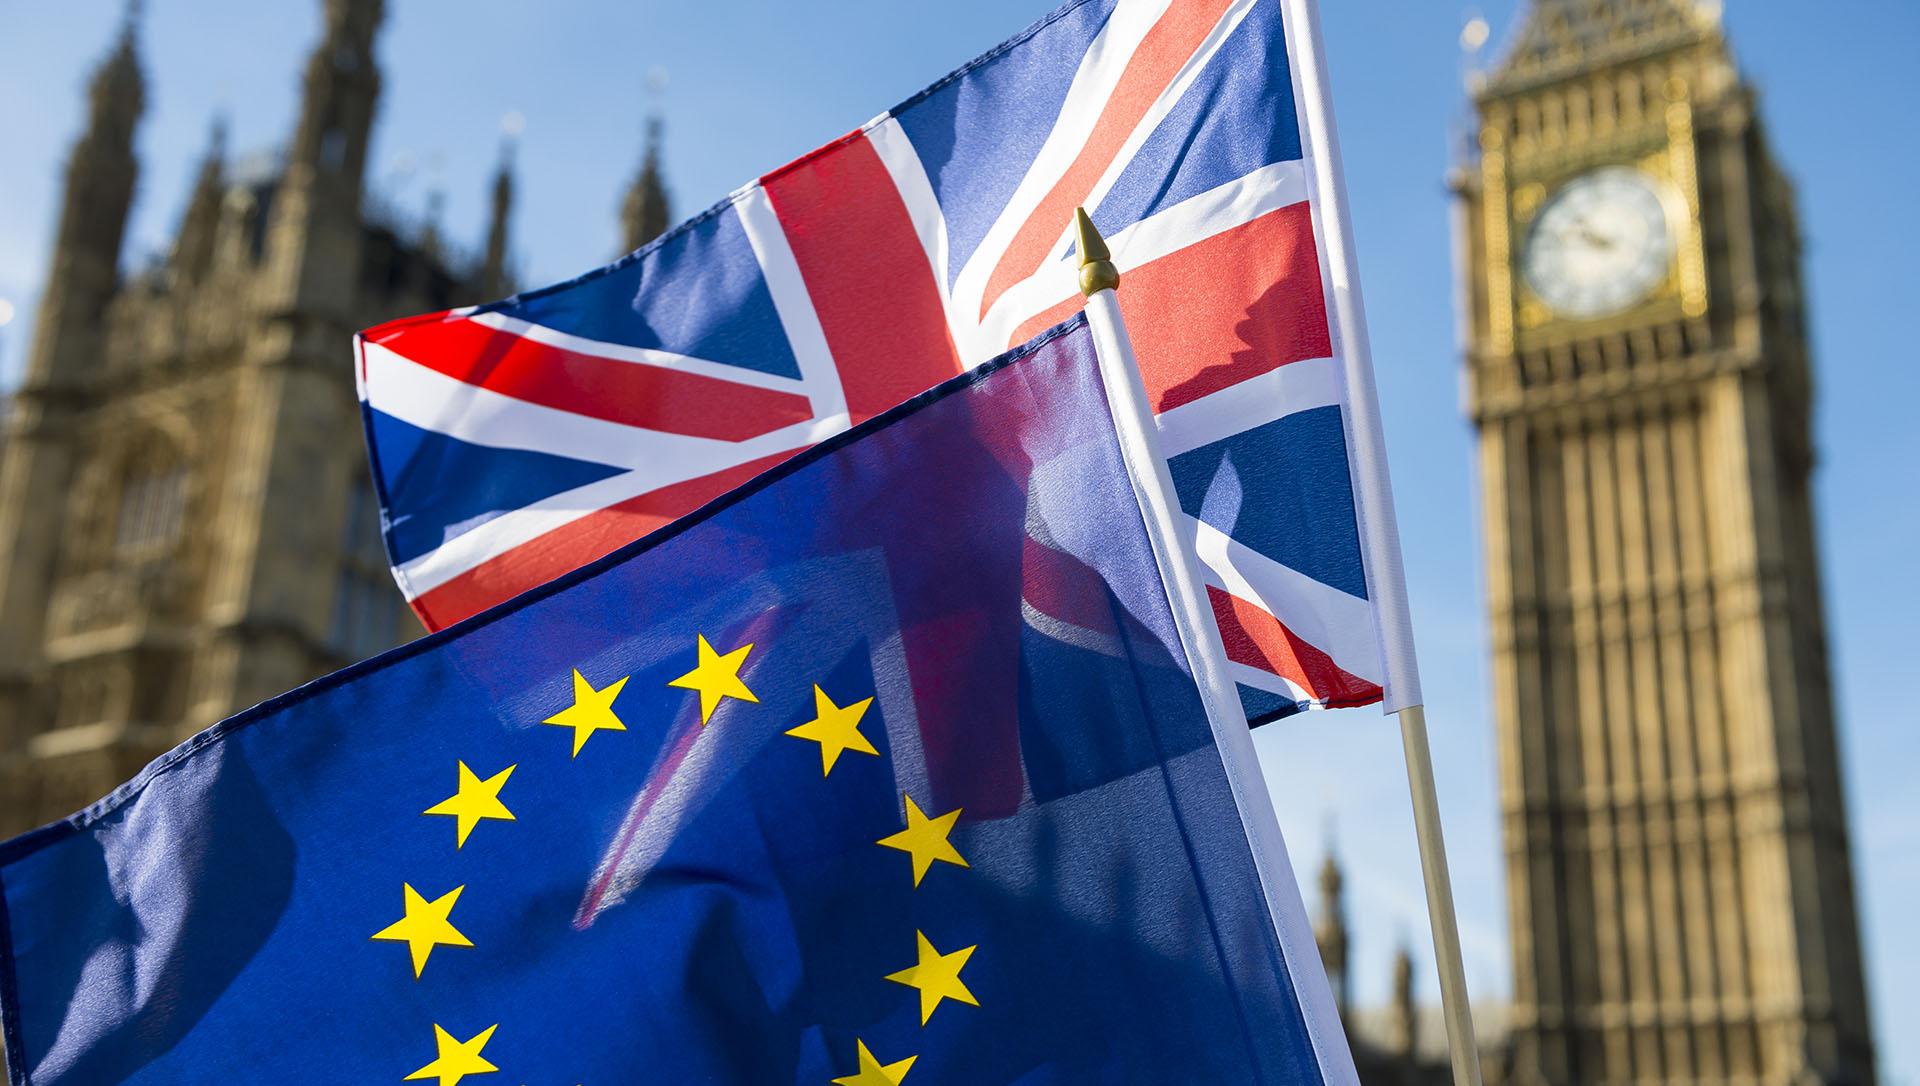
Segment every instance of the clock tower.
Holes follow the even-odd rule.
[[[1512,1080],[1542,1083],[1873,1083],[1874,1076],[1811,504],[1810,363],[1792,187],[1769,150],[1752,91],[1734,67],[1713,6],[1681,0],[1534,0],[1505,55],[1472,82],[1477,148],[1456,174],[1468,390],[1483,475],[1494,693],[1514,970]]]

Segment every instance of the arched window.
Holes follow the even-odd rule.
[[[176,464],[161,466],[142,464],[133,466],[123,481],[114,544],[115,552],[123,556],[155,553],[170,547],[180,533],[186,496],[187,474],[184,468]]]
[[[396,645],[405,603],[392,578],[381,539],[378,500],[369,480],[361,476],[350,485],[331,623],[328,638],[329,648],[346,659],[361,659]]]

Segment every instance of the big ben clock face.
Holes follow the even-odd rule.
[[[1553,194],[1541,208],[1523,242],[1520,266],[1528,286],[1557,314],[1578,319],[1592,319],[1616,313],[1645,298],[1666,276],[1674,250],[1673,233],[1657,181],[1629,167],[1606,167],[1575,177]]]

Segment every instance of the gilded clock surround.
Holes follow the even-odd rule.
[[[1496,342],[1503,349],[1547,345],[1594,333],[1596,325],[1602,332],[1644,323],[1649,316],[1699,318],[1706,310],[1705,274],[1690,104],[1685,80],[1676,76],[1664,82],[1665,108],[1603,122],[1596,119],[1578,129],[1549,127],[1535,133],[1519,123],[1518,111],[1494,110],[1481,128],[1481,190],[1488,202],[1485,245],[1489,254],[1487,291],[1498,307],[1492,315]],[[1516,273],[1517,248],[1542,205],[1566,183],[1596,168],[1626,164],[1656,180],[1665,195],[1678,203],[1667,208],[1674,231],[1674,255],[1666,279],[1631,307],[1590,320],[1573,320],[1553,311]],[[1518,126],[1523,134],[1509,141],[1506,134]]]

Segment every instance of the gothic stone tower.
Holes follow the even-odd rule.
[[[1471,414],[1480,434],[1501,787],[1514,953],[1514,1079],[1530,1083],[1872,1083],[1874,1076],[1810,502],[1810,372],[1792,188],[1768,152],[1752,91],[1738,76],[1712,10],[1685,0],[1535,0],[1509,53],[1470,88],[1479,119],[1477,156],[1457,174]]]
[[[106,792],[181,739],[233,712],[392,644],[414,626],[387,571],[366,463],[349,349],[351,331],[394,316],[481,301],[476,279],[361,214],[362,174],[379,85],[373,50],[382,0],[325,0],[322,38],[307,69],[302,115],[282,168],[274,175],[228,178],[218,128],[166,261],[131,277],[120,274],[121,243],[137,167],[131,144],[144,93],[132,19],[92,84],[90,121],[68,164],[64,209],[31,359],[0,445],[0,837],[70,813]],[[509,184],[496,184],[495,230],[504,233]]]

